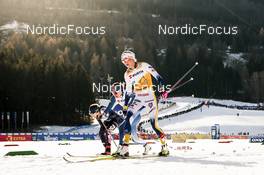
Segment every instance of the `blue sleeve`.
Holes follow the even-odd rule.
[[[135,94],[134,93],[130,93],[129,95],[129,93],[125,93],[125,97],[124,101],[125,99],[124,105],[126,106],[130,106],[133,102],[135,98]]]
[[[116,100],[114,96],[113,95],[110,99],[110,101],[104,112],[106,114],[108,114],[111,110],[113,106],[114,105]]]
[[[164,80],[160,75],[156,77],[156,79],[158,82],[158,84],[162,85],[166,85],[164,84]]]

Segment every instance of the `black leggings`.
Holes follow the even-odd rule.
[[[101,120],[99,120],[99,124],[101,125],[99,132],[99,136],[102,142],[105,146],[107,145],[111,145],[111,133],[107,130],[111,127],[119,127],[124,121],[123,117],[115,114],[110,115],[103,123]]]

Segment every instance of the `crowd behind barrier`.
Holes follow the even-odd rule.
[[[243,110],[264,110],[264,105],[260,103],[259,104],[254,106],[252,105],[253,106],[243,105],[242,106],[236,105],[227,105],[219,103],[217,103],[213,101],[208,101],[204,103],[209,106],[209,105],[213,106],[222,107],[234,109]]]
[[[206,103],[203,102],[201,102],[196,105],[197,106],[192,107],[188,107],[187,109],[179,111],[180,112],[171,113],[173,114],[163,116],[158,118],[158,120],[162,120],[178,116],[179,115],[181,115],[192,111],[200,108]],[[147,132],[145,129],[143,129],[142,125],[150,122],[150,120],[146,120],[141,122],[140,122],[138,126],[138,130],[144,133]]]

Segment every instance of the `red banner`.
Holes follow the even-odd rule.
[[[221,138],[219,139],[248,139],[249,137],[244,135],[240,136],[242,135],[234,135],[230,136],[226,135],[221,135]]]
[[[0,135],[0,141],[32,141],[32,135]]]

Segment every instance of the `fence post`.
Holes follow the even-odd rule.
[[[8,124],[7,129],[9,133],[10,131],[10,112],[7,112],[7,126]]]
[[[27,111],[26,114],[27,127],[27,130],[29,130],[29,111]]]
[[[17,131],[17,112],[14,112],[14,130]]]
[[[21,118],[22,116],[21,121],[21,130],[23,130],[24,122],[24,111],[22,111],[22,114]]]
[[[4,131],[4,112],[1,112],[1,130]]]

